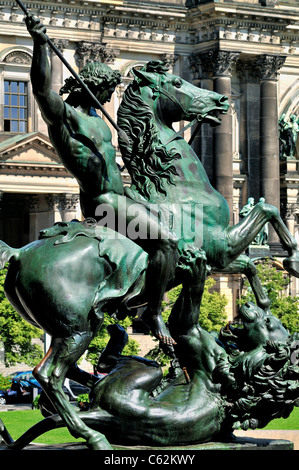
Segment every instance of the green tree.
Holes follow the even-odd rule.
[[[99,356],[105,348],[108,342],[110,337],[106,329],[109,324],[117,323],[108,315],[105,315],[104,321],[102,326],[99,332],[90,344],[87,350],[86,359],[89,362],[94,366],[97,364]],[[128,342],[124,349],[123,354],[126,355],[138,355],[140,348],[138,342],[131,338],[129,338]],[[127,329],[131,324],[132,320],[129,317],[124,320],[120,321],[116,322]]]
[[[299,296],[290,296],[287,291],[289,287],[290,281],[288,274],[276,268],[271,260],[267,259],[262,263],[257,264],[257,269],[259,278],[271,302],[271,313],[279,318],[284,326],[291,334],[299,331],[299,311],[298,313],[299,300]],[[245,281],[246,293],[240,297],[240,305],[242,305],[248,301],[255,302],[255,298],[247,280]]]
[[[25,363],[33,367],[39,363],[43,356],[43,350],[39,345],[32,343],[32,339],[41,337],[42,331],[39,329],[34,327],[20,317],[20,316],[14,309],[6,298],[4,291],[4,283],[7,271],[5,268],[0,274],[0,340],[3,341],[5,350],[5,365],[8,366],[14,365],[18,363]]]
[[[228,303],[227,299],[224,295],[213,289],[216,282],[212,277],[208,277],[206,280],[200,308],[199,325],[207,331],[209,332],[214,331],[219,331],[227,322],[227,317],[225,308]],[[163,302],[163,310],[162,315],[165,322],[166,323],[173,307],[181,291],[182,286],[178,286],[167,293],[167,300]],[[158,361],[162,366],[166,366],[169,362],[169,357],[165,355],[157,345],[154,349],[149,352],[146,357]]]
[[[201,327],[208,331],[217,331],[226,324],[227,318],[225,308],[228,302],[227,298],[224,295],[213,289],[216,282],[212,277],[208,277],[206,280],[200,308],[199,323]],[[178,286],[171,290],[167,295],[167,300],[163,302],[163,318],[166,323],[167,321],[172,309],[181,291],[182,286]]]

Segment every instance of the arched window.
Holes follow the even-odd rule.
[[[2,51],[0,61],[2,72],[0,82],[0,88],[3,99],[3,110],[1,114],[0,130],[10,133],[25,133],[31,131],[28,127],[30,113],[30,103],[29,96],[31,56],[28,51],[23,48],[18,50],[10,48],[9,50]]]

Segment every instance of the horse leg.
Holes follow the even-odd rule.
[[[263,309],[267,313],[271,314],[270,308],[271,302],[266,293],[261,283],[257,274],[257,269],[252,260],[248,256],[244,255],[241,255],[224,269],[211,270],[217,272],[229,274],[244,274],[247,278],[249,282],[253,292],[258,306]]]
[[[274,206],[263,203],[258,203],[248,215],[238,224],[227,229],[227,242],[226,259],[227,263],[223,263],[223,267],[244,251],[255,238],[267,222],[271,223],[271,224],[278,235],[280,239],[284,249],[288,252],[289,256],[283,262],[285,268],[288,272],[296,277],[299,277],[299,255],[295,238],[291,234],[281,219],[278,209]]]
[[[162,302],[169,283],[175,276],[175,270],[178,257],[178,240],[176,236],[169,228],[161,222],[155,212],[150,210],[141,204],[137,203],[125,196],[120,196],[116,194],[109,193],[101,196],[100,201],[99,210],[95,213],[98,218],[106,208],[112,207],[113,209],[117,227],[113,226],[119,232],[124,234],[145,250],[149,255],[149,263],[146,273],[146,277],[144,297],[147,301],[147,307],[141,318],[150,329],[154,336],[167,346],[171,346],[174,342],[170,335],[162,317]],[[109,224],[109,220],[104,219],[105,223]],[[97,224],[102,224],[100,219]]]
[[[63,391],[63,382],[67,372],[83,353],[92,339],[93,335],[82,332],[67,338],[53,338],[49,349],[46,355],[40,364],[34,369],[33,374],[40,384],[55,408],[65,423],[71,434],[76,438],[83,437],[86,441],[88,446],[93,450],[111,450],[112,448],[108,442],[104,435],[89,428],[80,418],[66,397]]]

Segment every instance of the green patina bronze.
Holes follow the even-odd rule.
[[[67,81],[60,93],[70,93],[65,101],[51,90],[51,77],[47,57],[45,27],[30,15],[26,18],[27,28],[35,41],[31,75],[34,94],[48,127],[51,140],[63,164],[79,182],[81,206],[85,221],[62,222],[41,231],[39,240],[17,250],[0,241],[1,265],[10,262],[5,287],[7,297],[18,312],[28,321],[40,327],[52,337],[49,352],[33,372],[47,396],[40,401],[45,414],[58,413],[40,423],[14,443],[2,422],[0,427],[2,437],[10,448],[21,448],[41,433],[58,426],[67,426],[73,437],[83,437],[92,450],[112,449],[110,443],[160,446],[183,445],[228,438],[235,428],[263,427],[272,419],[290,413],[298,398],[298,367],[296,361],[296,341],[271,314],[269,302],[258,279],[255,266],[243,253],[267,222],[272,224],[288,254],[283,264],[290,274],[299,276],[297,243],[283,223],[277,208],[260,201],[236,226],[229,226],[229,210],[225,199],[213,188],[199,159],[190,146],[172,127],[174,122],[222,124],[217,114],[227,112],[229,105],[226,97],[194,86],[169,72],[162,62],[152,61],[134,73],[134,80],[126,91],[118,113],[118,126],[126,135],[126,143],[118,136],[123,158],[132,179],[132,186],[124,188],[108,126],[96,113],[89,95],[72,79]],[[143,318],[172,359],[172,369],[167,379],[163,379],[160,364],[140,358],[121,356],[126,334],[117,326],[111,329],[111,339],[98,364],[110,372],[102,381],[75,366],[101,326],[105,312],[117,318],[136,314],[135,305],[146,304]],[[230,328],[220,331],[216,338],[199,327],[200,306],[206,275],[211,270],[246,274],[255,293],[257,305],[249,304],[241,309],[243,329]],[[103,64],[88,64],[79,75],[101,104],[109,100],[121,75]],[[91,387],[91,410],[78,414],[67,400],[61,387],[66,376]],[[166,328],[161,316],[161,302],[166,291],[179,283],[183,286]]]
[[[176,307],[171,315],[169,327],[172,335],[177,340],[176,351],[178,360],[188,370],[188,377],[179,366],[164,379],[160,365],[142,358],[122,356],[119,347],[126,335],[125,331],[115,325],[110,329],[111,337],[107,347],[109,354],[103,354],[102,360],[110,366],[110,373],[94,385],[90,410],[76,414],[76,425],[81,422],[78,432],[87,426],[94,437],[89,439],[93,449],[105,449],[103,434],[114,445],[130,445],[160,447],[183,446],[207,442],[234,442],[232,432],[237,428],[246,429],[263,427],[274,418],[289,416],[294,406],[298,405],[299,387],[298,382],[299,368],[292,357],[298,353],[298,341],[296,336],[290,336],[277,318],[265,313],[253,303],[241,308],[240,315],[243,321],[243,328],[232,328],[229,342],[234,342],[234,353],[229,353],[223,345],[229,336],[219,335],[219,342],[198,325],[199,309],[206,273],[206,257],[203,252],[194,259],[193,268],[188,271],[189,288],[182,294]],[[30,429],[16,441],[12,439],[2,422],[2,436],[10,448],[21,449],[38,436],[48,431],[65,425],[67,417],[63,414],[48,417]],[[48,415],[48,409],[45,405],[44,410]]]

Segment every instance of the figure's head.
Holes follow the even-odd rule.
[[[120,72],[116,70],[112,70],[109,66],[104,63],[96,62],[91,62],[84,66],[79,75],[82,80],[96,97],[101,104],[111,100],[111,96],[114,91],[116,86],[121,82],[121,76]],[[75,78],[71,77],[65,80],[65,85],[60,90],[60,95],[67,93],[69,93],[69,96],[66,101],[71,105],[76,106],[84,104],[86,107],[86,100],[90,99],[82,89],[80,85]],[[90,103],[90,106],[94,106],[94,103]]]
[[[279,319],[275,316],[270,314],[266,314],[263,310],[256,305],[248,301],[246,304],[241,307],[238,316],[242,323],[242,329],[235,328],[233,333],[237,336],[239,349],[247,351],[251,350],[258,346],[265,345],[267,341],[280,342],[285,342],[290,336],[288,331],[283,326]]]

